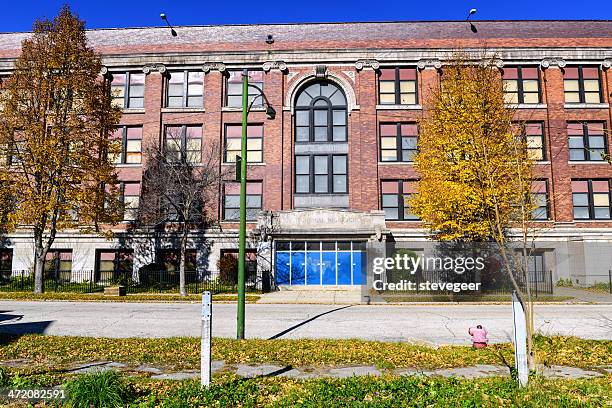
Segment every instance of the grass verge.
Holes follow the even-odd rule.
[[[80,293],[59,293],[51,292],[40,294],[34,294],[30,292],[0,292],[0,300],[21,300],[44,301],[91,301],[114,302],[201,302],[201,294],[194,295],[190,295],[183,297],[177,294],[129,294],[123,297],[111,296],[105,296],[99,293],[86,294]],[[237,294],[213,294],[213,300],[218,301],[237,301]],[[246,294],[246,302],[255,302],[260,299],[260,294]]]
[[[187,381],[179,385],[162,387],[157,384],[141,385],[142,396],[139,401],[140,407],[172,407],[195,406],[218,407],[416,407],[550,407],[558,406],[569,407],[604,407],[611,403],[612,387],[610,378],[603,378],[584,380],[547,380],[533,377],[528,388],[518,389],[514,380],[497,378],[468,380],[406,376],[402,377],[356,377],[341,379],[321,379],[304,381],[274,378],[262,378],[243,380],[230,377],[215,383],[208,389],[202,390],[197,382]]]
[[[519,388],[511,378],[461,379],[454,378],[407,376],[355,377],[339,379],[325,378],[306,380],[272,377],[261,377],[250,379],[243,379],[230,374],[215,376],[210,387],[206,389],[201,388],[198,381],[158,381],[142,378],[120,378],[110,374],[89,374],[68,380],[64,378],[47,379],[33,384],[51,386],[64,384],[76,400],[72,406],[103,406],[156,407],[245,407],[286,408],[293,407],[383,407],[387,408],[414,407],[581,407],[606,407],[612,405],[612,376],[587,379],[562,379],[554,380],[531,376],[528,388]],[[101,402],[100,394],[106,397]]]
[[[444,346],[436,348],[406,343],[396,343],[355,340],[300,339],[296,340],[263,340],[257,339],[241,340],[216,338],[213,342],[213,359],[224,360],[227,364],[244,363],[257,364],[270,363],[295,366],[329,366],[373,364],[381,368],[410,367],[428,369],[458,367],[482,364],[513,365],[513,350],[511,344],[496,344],[482,350],[475,350],[467,346]],[[196,338],[169,338],[151,339],[129,338],[124,339],[30,335],[15,337],[0,334],[0,360],[27,359],[37,366],[61,368],[65,364],[77,362],[114,361],[132,364],[150,364],[181,369],[198,369],[200,362],[200,340]],[[585,340],[572,337],[550,337],[538,336],[535,343],[539,362],[548,365],[563,365],[586,368],[598,366],[612,365],[612,341]]]

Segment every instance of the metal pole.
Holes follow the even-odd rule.
[[[246,203],[247,157],[247,126],[248,104],[248,71],[246,68],[243,72],[242,105],[242,127],[241,150],[240,198],[240,220],[239,239],[238,282],[237,339],[245,339],[245,257],[246,235]]]
[[[211,292],[207,291],[202,294],[201,328],[201,387],[207,387],[210,385],[211,375],[211,349],[212,327],[212,301]]]
[[[612,270],[609,270],[609,291],[611,295],[612,293]]]

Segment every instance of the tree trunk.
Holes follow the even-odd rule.
[[[185,275],[186,257],[187,235],[187,231],[185,230],[182,235],[181,239],[180,250],[180,255],[179,278],[179,291],[181,296],[187,296],[185,285]]]
[[[43,293],[43,285],[44,263],[45,258],[44,249],[42,243],[42,237],[35,236],[35,243],[34,266],[34,293],[39,294]]]

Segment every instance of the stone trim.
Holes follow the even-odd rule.
[[[201,67],[201,68],[204,73],[208,73],[211,71],[216,71],[223,72],[226,70],[226,66],[224,63],[220,62],[205,62]]]
[[[276,69],[284,73],[289,70],[288,69],[287,65],[284,61],[280,60],[275,60],[277,61],[268,61],[264,63],[263,62],[262,68],[264,72],[268,72],[274,69]]]
[[[355,68],[359,71],[364,70],[362,69],[370,68],[374,70],[378,70],[380,67],[380,62],[374,59],[360,59],[355,62]]]
[[[162,74],[164,74],[167,70],[166,66],[163,64],[148,64],[144,66],[143,65],[142,71],[143,73],[148,74],[152,72],[158,72]]]
[[[540,65],[542,69],[546,69],[550,67],[555,67],[562,68],[566,66],[566,62],[564,59],[560,58],[545,58],[541,61]]]
[[[296,76],[289,85],[285,95],[285,98],[283,110],[289,110],[293,115],[294,111],[295,100],[297,96],[297,91],[309,82],[311,82],[319,78],[316,74],[316,67],[309,72],[302,73]],[[349,112],[353,110],[359,110],[359,106],[356,102],[356,94],[350,82],[342,76],[332,71],[326,70],[325,78],[339,86],[344,92],[347,99],[347,109]]]

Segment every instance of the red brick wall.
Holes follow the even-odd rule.
[[[380,208],[380,180],[419,178],[411,164],[379,164],[379,123],[396,121],[417,122],[422,114],[421,109],[377,109],[377,83],[375,70],[368,68],[358,71],[352,66],[329,66],[330,72],[345,79],[352,86],[359,109],[349,111],[349,188],[351,209],[366,211]],[[612,108],[565,109],[563,86],[563,70],[555,66],[542,70],[542,96],[547,108],[517,110],[517,120],[545,121],[545,146],[548,163],[537,164],[538,175],[548,179],[551,203],[551,214],[556,222],[573,222],[571,184],[571,178],[612,178],[612,166],[607,164],[569,164],[566,125],[567,120],[593,120],[606,121],[609,130]],[[289,70],[293,75],[274,69],[265,74],[264,90],[277,113],[275,120],[268,120],[264,111],[258,110],[249,113],[249,123],[262,123],[264,127],[264,163],[249,165],[248,180],[263,180],[264,198],[264,210],[287,210],[293,208],[293,117],[285,102],[289,87],[301,78],[300,74],[313,72],[314,66],[297,68],[289,66]],[[124,113],[121,124],[143,124],[143,144],[160,140],[164,123],[204,124],[204,145],[217,143],[223,149],[224,124],[241,122],[241,111],[223,109],[224,77],[222,72],[212,71],[205,75],[205,92],[204,111],[162,113],[163,77],[156,71],[146,75],[145,113]],[[418,73],[419,103],[425,99],[432,88],[439,86],[439,72],[432,68],[426,68]],[[127,167],[119,170],[121,180],[135,180],[140,178],[141,168]],[[603,72],[604,95],[608,104],[612,87],[612,76],[608,70]],[[392,222],[390,226],[409,228],[419,227],[417,222]],[[612,222],[578,222],[577,226],[612,226]],[[233,179],[233,165],[219,165],[230,170],[227,179]],[[221,217],[221,199],[212,212]],[[224,228],[236,228],[236,223],[223,223]],[[342,72],[354,72],[354,80]],[[608,147],[612,144],[609,136]]]

